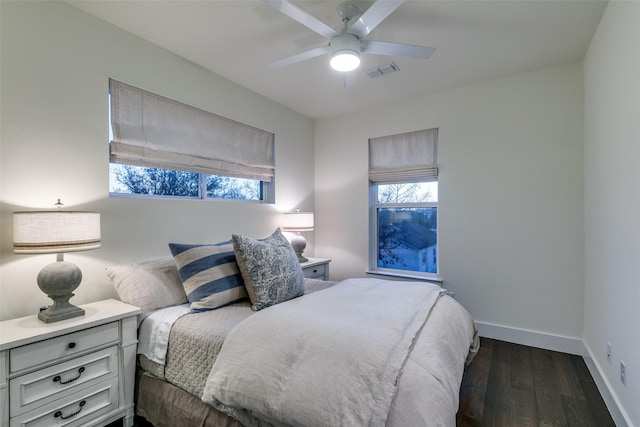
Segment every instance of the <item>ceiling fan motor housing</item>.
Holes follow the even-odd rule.
[[[361,41],[355,34],[346,33],[332,38],[329,45],[332,53],[330,64],[332,68],[338,71],[345,72],[351,71],[357,68],[360,64]]]
[[[332,54],[336,55],[335,54],[341,51],[351,51],[359,56],[361,49],[361,41],[356,35],[349,33],[344,34],[335,36],[331,40],[329,45],[331,49]]]

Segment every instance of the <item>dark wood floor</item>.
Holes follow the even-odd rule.
[[[516,427],[538,426],[543,427],[565,426],[569,427],[580,426],[606,427],[615,425],[582,358],[578,356],[482,338],[480,350],[465,373],[460,392],[460,406],[457,416],[457,427],[499,427],[503,426]],[[142,419],[136,418],[136,427],[153,427]]]
[[[460,406],[457,418],[457,426],[485,426],[489,427],[508,426],[587,426],[602,427],[615,425],[582,357],[489,339],[482,338],[480,351],[465,372],[460,394]]]

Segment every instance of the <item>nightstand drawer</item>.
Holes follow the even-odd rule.
[[[119,337],[118,322],[113,322],[103,325],[50,339],[19,347],[10,350],[9,356],[11,373],[42,364],[54,362],[58,359],[87,351],[112,342],[117,342]]]
[[[55,400],[63,398],[80,389],[91,386],[118,375],[117,345],[63,363],[20,376],[10,380],[11,414],[15,416],[23,413]]]
[[[116,377],[98,384],[94,387],[82,389],[63,400],[57,400],[33,410],[11,418],[10,427],[46,427],[59,426],[72,427],[82,425],[118,407],[118,378]]]
[[[326,269],[326,264],[320,264],[311,267],[307,267],[303,269],[304,277],[309,278],[323,278],[325,277]]]

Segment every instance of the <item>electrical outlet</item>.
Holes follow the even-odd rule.
[[[622,383],[622,384],[626,386],[626,365],[622,360],[620,363],[620,379]]]
[[[607,351],[606,355],[608,363],[611,364],[612,362],[612,347],[611,343],[607,342]]]

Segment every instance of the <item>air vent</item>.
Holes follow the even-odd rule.
[[[378,66],[367,69],[366,72],[370,78],[375,78],[380,76],[389,74],[394,72],[399,71],[399,67],[394,63],[396,62],[391,62],[391,63]]]

